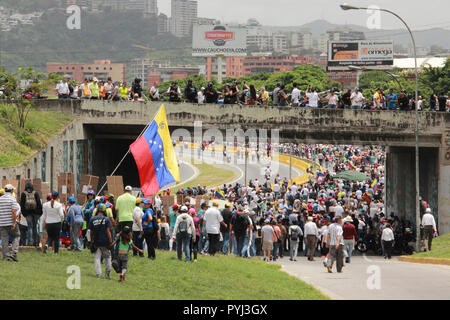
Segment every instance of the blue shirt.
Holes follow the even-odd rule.
[[[91,219],[89,225],[89,229],[93,231],[93,241],[96,247],[105,247],[109,245],[110,244],[109,239],[107,233],[107,228],[112,227],[111,221],[106,217],[101,215],[97,215]]]
[[[84,215],[83,215],[81,207],[77,204],[73,204],[69,209],[67,218],[70,225],[79,224],[83,224],[84,220]]]
[[[144,212],[144,214],[142,218],[142,225],[143,229],[147,229],[153,227],[153,220],[147,225],[146,224],[148,221],[149,223],[149,215],[153,216],[152,217],[152,219],[154,219],[154,213],[152,209],[145,209]]]
[[[388,106],[389,109],[393,109],[397,106],[395,102],[393,102],[393,101],[398,99],[397,95],[394,93],[392,94],[388,94],[387,96]]]

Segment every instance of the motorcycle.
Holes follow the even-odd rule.
[[[372,236],[367,234],[358,239],[357,245],[356,247],[359,252],[364,253],[369,252],[367,251],[372,251],[377,255],[381,255],[382,253],[382,249],[380,243],[377,241],[375,236]]]

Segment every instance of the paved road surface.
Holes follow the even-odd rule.
[[[315,287],[333,299],[360,300],[396,300],[400,299],[413,300],[450,299],[450,266],[421,264],[416,263],[400,262],[394,256],[390,261],[380,257],[373,257],[357,256],[353,257],[351,263],[344,266],[343,273],[336,273],[334,265],[332,274],[328,273],[320,258],[316,257],[314,262],[307,261],[306,257],[300,256],[297,262],[292,262],[285,257],[276,262],[282,265],[284,271],[299,278]],[[373,270],[379,270],[375,273],[380,274],[380,289],[377,289],[377,283]],[[368,283],[373,288],[369,290]]]

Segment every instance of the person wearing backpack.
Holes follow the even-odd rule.
[[[232,219],[230,225],[230,238],[233,230],[237,246],[237,250],[235,254],[240,257],[243,255],[243,252],[245,240],[248,235],[247,231],[249,226],[249,220],[247,215],[242,211],[242,207],[239,207]],[[247,242],[248,244],[248,239]]]
[[[188,262],[190,261],[190,249],[191,239],[196,243],[196,232],[194,222],[191,216],[187,212],[189,211],[185,205],[180,208],[180,213],[177,217],[174,228],[173,237],[177,244],[177,255],[179,260],[182,261],[182,254],[183,248],[185,253],[185,261]]]
[[[67,217],[70,228],[71,249],[78,251],[82,251],[81,241],[79,235],[84,222],[84,217],[80,206],[76,202],[75,197],[69,197],[68,201],[69,205],[67,212]]]
[[[295,219],[291,220],[291,224],[292,223],[289,227],[288,231],[288,235],[290,240],[290,261],[297,261],[296,259],[298,251],[298,247],[301,235],[303,237],[303,233],[301,229],[298,225],[298,221],[296,217]]]
[[[34,189],[32,182],[27,182],[25,186],[25,191],[21,195],[20,204],[23,216],[26,218],[28,227],[27,232],[27,245],[31,246],[39,247],[39,237],[37,227],[39,218],[42,214],[42,204],[38,193]]]
[[[157,222],[156,216],[154,212],[152,207],[152,203],[150,199],[146,199],[142,199],[142,203],[144,203],[144,214],[142,217],[142,225],[144,233],[144,238],[146,242],[148,254],[148,258],[154,260],[156,256],[155,248],[157,247],[157,244],[160,240],[159,226]],[[155,241],[157,236],[158,240],[159,241]]]

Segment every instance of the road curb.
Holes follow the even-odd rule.
[[[400,261],[405,262],[415,263],[430,264],[445,265],[449,265],[450,267],[450,259],[446,259],[444,258],[440,259],[436,258],[413,258],[405,256],[401,256],[397,259]]]

